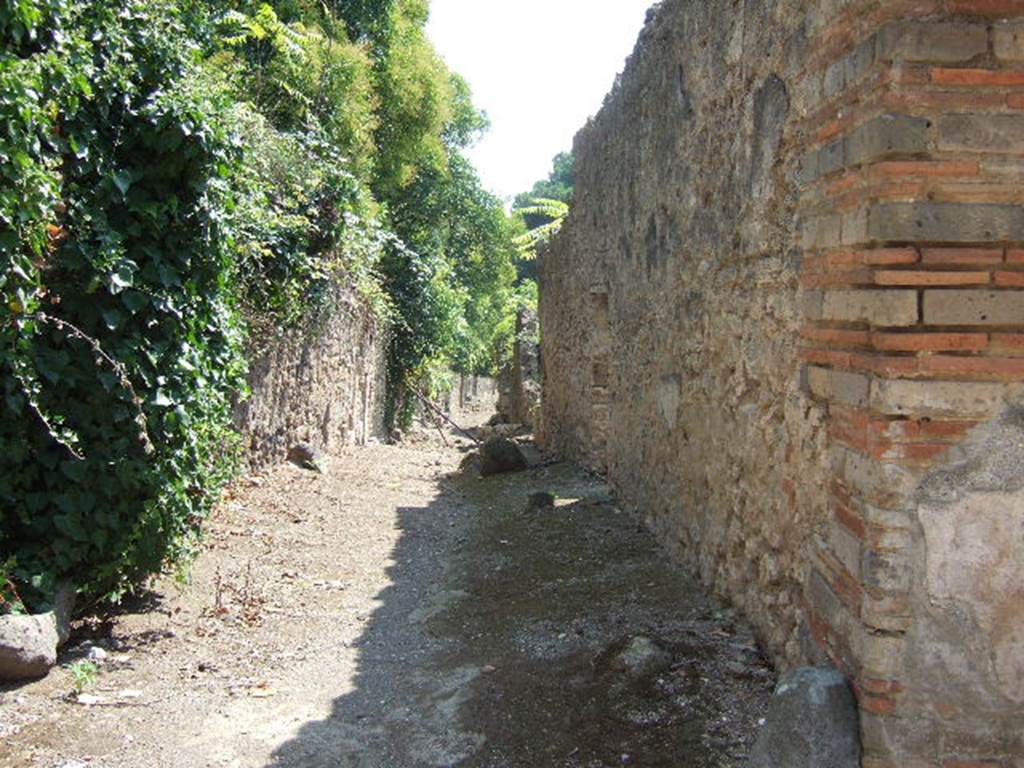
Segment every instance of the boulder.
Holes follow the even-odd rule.
[[[18,681],[44,677],[56,663],[59,640],[56,615],[52,612],[42,614],[30,615],[0,615],[0,681]]]
[[[760,733],[745,768],[860,768],[860,750],[858,712],[853,693],[845,677],[832,667],[806,667],[793,670],[780,679]]]
[[[488,476],[508,472],[520,471],[526,469],[528,465],[527,461],[518,445],[511,439],[504,437],[495,437],[486,441],[480,449],[480,472],[482,476]]]

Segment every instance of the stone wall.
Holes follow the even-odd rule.
[[[536,429],[539,415],[540,392],[539,329],[539,318],[533,310],[521,309],[517,313],[511,361],[502,372],[499,381],[501,393],[497,405],[498,413],[510,423],[523,425]]]
[[[270,327],[253,333],[254,354],[248,379],[252,395],[235,406],[235,424],[246,437],[250,467],[257,469],[285,460],[289,446],[303,441],[332,454],[349,445],[363,445],[369,438],[383,434],[383,400],[385,392],[385,338],[381,328],[363,299],[351,287],[339,286],[335,299],[335,307],[326,320],[311,321],[308,327],[284,331]]]
[[[652,11],[637,48],[599,115],[576,137],[577,196],[569,222],[541,263],[541,315],[544,371],[543,438],[550,448],[604,470],[625,502],[639,508],[671,547],[756,624],[768,649],[783,667],[827,656],[852,677],[861,707],[866,766],[1012,766],[1024,761],[1024,553],[1020,399],[1024,380],[1024,3],[1018,0],[667,0]]]

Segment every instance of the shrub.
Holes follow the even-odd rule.
[[[46,12],[11,17],[9,3],[0,22],[5,44],[0,64],[0,109],[15,125],[0,141],[0,175],[5,193],[0,200],[0,252],[4,306],[0,310],[0,372],[4,385],[0,432],[0,557],[17,554],[16,577],[27,600],[45,601],[59,577],[70,577],[93,595],[115,595],[188,545],[231,467],[230,398],[245,370],[230,278],[233,266],[225,227],[239,151],[225,125],[225,101],[196,68],[193,47],[173,3],[135,0],[118,9],[102,2],[50,3]]]

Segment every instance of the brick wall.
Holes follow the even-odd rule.
[[[928,494],[939,466],[968,476],[985,462],[970,458],[973,444],[986,441],[981,425],[1001,416],[1024,380],[1024,350],[1018,332],[1024,323],[1024,268],[1019,247],[1024,240],[1023,23],[1024,3],[990,2],[892,3],[864,19],[856,5],[824,32],[815,65],[807,74],[808,108],[799,128],[809,140],[800,168],[805,326],[801,330],[808,388],[828,408],[833,478],[830,488],[831,517],[814,558],[806,602],[814,637],[855,680],[863,710],[866,765],[1011,765],[1024,756],[1023,684],[1021,631],[1007,629],[1024,621],[1021,578],[1003,561],[1024,551],[991,539],[1024,523],[1019,501],[1006,494],[1008,477],[993,481],[1005,498],[988,500],[1000,509],[979,510],[977,492],[964,476],[938,505]],[[989,583],[983,594],[967,586],[971,580]],[[969,580],[950,578],[948,570],[972,573]]]
[[[1024,762],[1024,497],[1024,420],[1017,406],[1024,394],[1024,22],[1023,0],[926,0],[705,3],[669,0],[653,15],[626,70],[597,118],[577,137],[578,198],[569,222],[541,265],[545,438],[554,449],[607,470],[612,484],[705,579],[747,612],[780,665],[827,656],[851,676],[861,705],[866,767],[1015,766]]]

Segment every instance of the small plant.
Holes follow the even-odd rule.
[[[24,614],[25,610],[23,602],[14,584],[13,573],[16,565],[16,561],[12,558],[4,562],[0,562],[0,615],[7,614]]]
[[[98,678],[99,672],[99,667],[95,662],[85,659],[81,659],[71,664],[70,669],[73,679],[73,683],[75,692],[80,694],[95,683]]]

